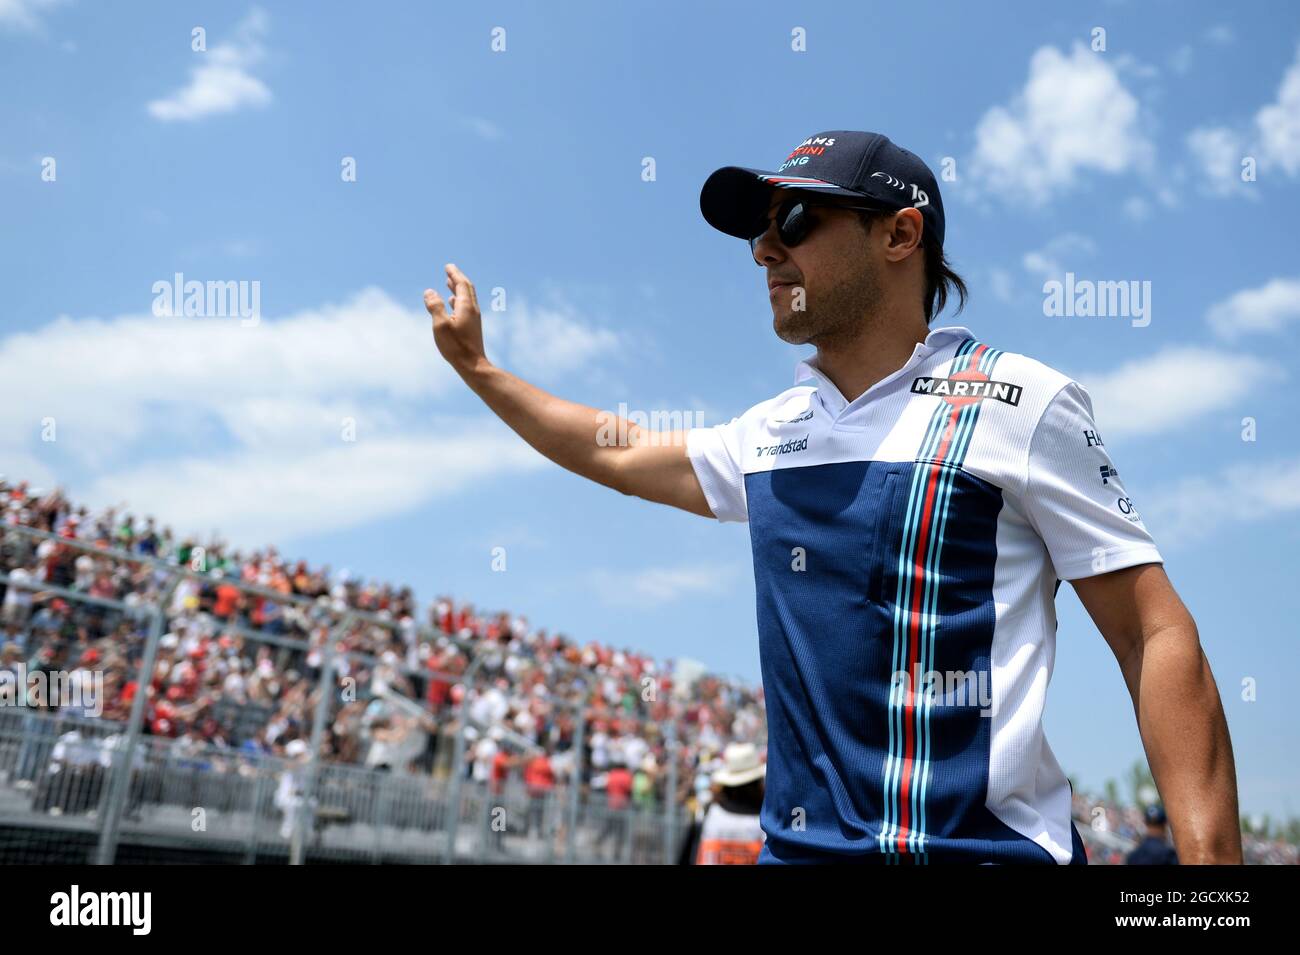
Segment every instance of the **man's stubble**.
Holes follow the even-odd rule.
[[[852,268],[846,267],[838,273],[843,278],[823,288],[805,289],[804,308],[796,311],[788,305],[777,310],[773,320],[774,331],[781,340],[794,345],[811,344],[820,348],[853,340],[869,330],[873,323],[882,299],[881,288],[873,267],[858,257]]]

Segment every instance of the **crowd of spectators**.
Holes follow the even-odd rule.
[[[668,798],[667,779],[675,776],[680,802],[706,783],[725,745],[734,739],[762,743],[765,731],[761,690],[713,674],[678,683],[672,664],[597,642],[580,643],[507,612],[485,612],[442,595],[421,609],[409,587],[364,580],[356,574],[283,557],[274,546],[242,552],[219,540],[176,535],[171,528],[117,506],[94,512],[71,502],[59,488],[48,492],[0,479],[0,570],[15,582],[0,585],[0,668],[101,677],[103,687],[92,708],[80,700],[60,711],[125,721],[139,688],[138,674],[153,610],[175,576],[168,568],[189,569],[166,601],[165,627],[145,702],[144,733],[182,747],[210,746],[286,757],[310,740],[325,653],[332,648],[337,676],[320,753],[325,760],[400,771],[451,771],[449,738],[463,713],[467,742],[464,770],[469,777],[500,787],[510,778],[536,792],[572,775],[579,711],[585,716],[582,777],[614,805],[650,805]],[[50,593],[56,587],[123,605],[112,607]],[[4,530],[15,524],[54,534],[45,541]],[[674,774],[667,773],[669,752],[678,753]],[[53,710],[65,700],[34,701]],[[122,560],[109,550],[151,560]],[[64,542],[93,544],[91,552]]]

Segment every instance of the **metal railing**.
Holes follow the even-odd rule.
[[[183,747],[176,740],[146,737],[136,742],[133,758],[127,761],[123,723],[0,708],[0,833],[21,829],[42,831],[51,839],[64,832],[102,833],[114,772],[125,766],[124,804],[113,842],[197,850],[243,862],[292,859],[295,838],[302,838],[302,862],[511,862],[664,863],[666,813],[645,806],[611,810],[595,794],[579,795],[576,815],[569,812],[571,788],[563,783],[546,792],[531,792],[517,779],[498,790],[468,779],[458,789],[458,812],[448,779],[322,763],[314,790],[305,788],[307,763],[217,747]],[[454,849],[447,848],[448,832],[457,833]],[[677,818],[678,831],[685,831],[685,819]]]

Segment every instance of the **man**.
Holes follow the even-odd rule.
[[[1070,818],[1070,787],[1043,735],[1041,719],[1054,659],[1056,589],[1068,579],[1116,656],[1131,696],[1152,773],[1172,816],[1184,862],[1240,862],[1233,756],[1220,700],[1193,621],[1174,591],[1093,421],[1090,397],[1080,385],[1036,360],[990,347],[961,325],[929,329],[952,290],[964,299],[965,288],[944,259],[944,213],[937,181],[922,161],[878,134],[835,130],[801,142],[776,172],[725,166],[708,177],[700,199],[705,219],[726,234],[749,240],[754,262],[765,270],[777,337],[816,348],[815,356],[798,364],[795,386],[720,426],[659,435],[545,393],[486,361],[475,291],[461,269],[447,265],[454,314],[432,289],[424,293],[437,347],[475,393],[532,446],[564,468],[619,491],[724,521],[749,521],[756,577],[761,660],[769,732],[762,861],[1083,863],[1085,851]]]
[[[596,840],[596,848],[601,849],[612,836],[613,842],[613,857],[615,861],[621,861],[627,834],[629,806],[633,787],[633,777],[621,753],[610,756],[610,769],[602,776],[592,781],[599,787],[602,783],[607,797],[603,823]]]
[[[1177,853],[1168,843],[1166,831],[1167,820],[1166,815],[1159,805],[1150,805],[1144,811],[1146,835],[1140,844],[1127,856],[1126,865],[1177,865],[1179,861]]]

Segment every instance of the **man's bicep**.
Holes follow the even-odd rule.
[[[1191,617],[1160,563],[1147,563],[1118,570],[1072,580],[1072,585],[1089,615],[1123,667],[1150,636],[1172,626],[1189,624]]]
[[[1137,593],[1138,577],[1152,573],[1164,574],[1162,565],[1150,563],[1072,580],[1071,584],[1085,609],[1122,667],[1140,644],[1140,620]]]

